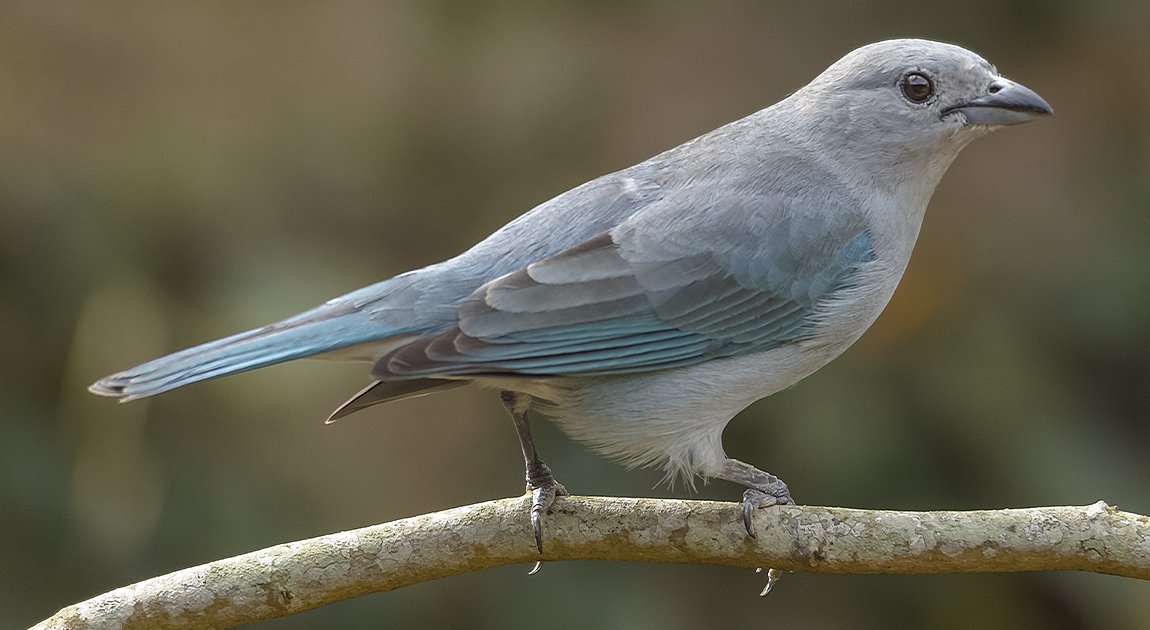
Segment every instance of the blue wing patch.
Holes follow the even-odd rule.
[[[378,361],[372,374],[381,379],[477,374],[568,375],[600,375],[634,373],[689,365],[716,358],[762,351],[808,337],[814,332],[816,308],[821,300],[843,288],[852,286],[859,268],[877,259],[869,232],[861,230],[823,264],[810,266],[811,270],[772,280],[767,273],[753,279],[734,272],[723,256],[708,252],[678,253],[665,259],[629,260],[610,234],[604,233],[576,247],[484,285],[459,307],[459,325],[444,333],[418,339]]]

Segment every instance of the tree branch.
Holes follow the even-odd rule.
[[[72,629],[111,625],[126,628],[228,626],[293,614],[343,599],[507,564],[551,560],[614,560],[711,564],[834,573],[944,573],[1083,570],[1150,580],[1150,517],[1120,511],[1100,501],[1090,506],[958,512],[900,512],[790,505],[758,511],[755,518],[758,541],[747,537],[735,504],[684,500],[586,497],[560,497],[546,520],[543,556],[536,553],[529,523],[529,500],[521,497],[487,502],[281,545],[160,576],[69,606],[34,628]]]

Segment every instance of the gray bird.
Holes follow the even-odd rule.
[[[370,361],[374,382],[334,412],[329,421],[372,405],[429,393],[472,382],[497,389],[516,426],[524,455],[536,545],[542,550],[541,519],[557,495],[567,494],[535,449],[526,414],[537,409],[575,438],[630,466],[661,466],[669,478],[718,478],[744,485],[742,518],[749,534],[755,509],[793,501],[781,479],[725,454],[720,436],[730,419],[753,402],[793,385],[842,353],[872,324],[891,298],[911,255],[929,199],[948,166],[967,143],[999,126],[1023,123],[1053,112],[1034,91],[1002,77],[990,63],[962,47],[925,40],[901,39],[869,44],[846,55],[804,87],[778,103],[623,170],[594,179],[533,208],[460,255],[347,294],[289,319],[169,355],[99,380],[90,391],[127,402],[191,383],[305,357]]]

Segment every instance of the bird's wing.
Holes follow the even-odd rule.
[[[747,195],[701,205],[698,200],[666,198],[614,228],[567,250],[484,284],[458,308],[459,324],[445,333],[421,337],[383,357],[372,372],[379,379],[505,373],[529,375],[618,374],[683,366],[714,358],[764,350],[808,337],[815,329],[821,302],[852,283],[852,275],[876,256],[862,215],[840,209],[806,212],[800,204]]]

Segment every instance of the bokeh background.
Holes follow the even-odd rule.
[[[150,576],[278,543],[518,493],[523,475],[513,431],[493,392],[466,389],[377,408],[329,427],[319,421],[367,380],[364,366],[301,362],[194,386],[123,407],[85,393],[93,379],[172,350],[281,318],[360,286],[455,254],[538,202],[595,176],[618,169],[780,99],[857,45],[894,36],[923,36],[964,44],[1049,99],[1058,116],[981,139],[963,153],[937,191],[907,276],[886,313],[856,347],[821,373],[741,414],[725,432],[728,452],[785,477],[801,502],[874,508],[965,509],[1108,502],[1150,513],[1150,38],[1150,3],[1120,1],[812,2],[333,2],[69,3],[8,0],[0,9],[0,627],[25,627],[67,604]],[[1094,574],[930,576],[789,576],[765,602],[756,598],[762,576],[730,567],[553,562],[533,578],[519,565],[372,595],[259,627],[429,627],[1150,628],[1150,586]],[[546,459],[569,488],[583,494],[685,496],[657,485],[658,471],[626,472],[541,423],[536,434]],[[714,482],[697,496],[734,500],[740,489]]]

